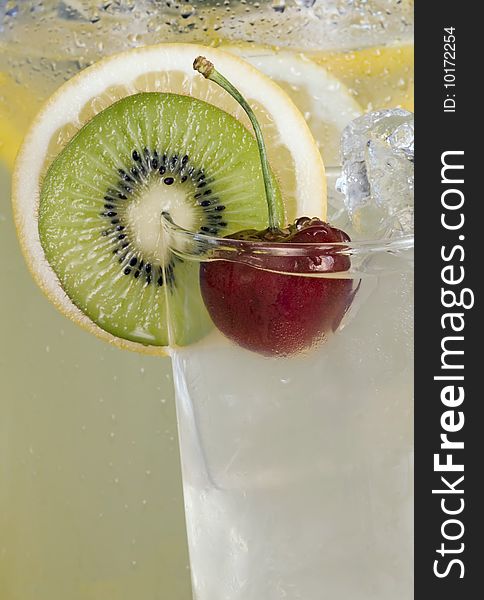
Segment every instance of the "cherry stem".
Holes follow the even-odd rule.
[[[278,212],[277,207],[276,195],[270,171],[265,143],[263,137],[260,125],[252,109],[248,103],[238,90],[222,75],[217,71],[212,63],[204,57],[200,56],[195,59],[192,67],[207,79],[219,85],[235,99],[245,111],[252,124],[257,142],[260,158],[268,210],[269,230],[279,230],[281,225],[277,216]]]

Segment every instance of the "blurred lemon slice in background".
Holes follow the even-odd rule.
[[[378,109],[399,107],[410,111],[414,111],[414,47],[412,43],[407,45],[374,47],[348,52],[325,52],[311,55],[312,59],[344,83],[351,91],[355,98],[365,111]]]
[[[316,141],[326,167],[336,166],[340,164],[339,149],[341,132],[348,123],[362,114],[362,109],[345,84],[326,69],[301,54],[246,44],[236,46],[230,45],[222,46],[223,49],[243,58],[282,87],[303,114]]]

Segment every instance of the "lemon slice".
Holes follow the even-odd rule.
[[[362,109],[345,84],[332,75],[324,68],[302,55],[247,44],[234,46],[223,46],[223,49],[242,57],[277,83],[291,98],[304,116],[316,140],[326,167],[336,166],[340,165],[339,147],[342,130],[350,121],[362,115]]]
[[[375,47],[341,53],[330,52],[322,53],[312,56],[317,63],[325,68],[342,81],[353,91],[357,100],[365,110],[373,110],[398,107],[414,111],[414,44],[404,44],[397,46],[387,46]]]
[[[268,150],[269,160],[285,196],[287,217],[291,221],[296,215],[326,216],[326,188],[323,162],[316,144],[302,115],[282,89],[248,63],[221,50],[190,44],[164,44],[133,50],[107,58],[83,71],[65,84],[49,99],[36,118],[28,132],[18,156],[13,177],[13,201],[15,218],[22,249],[34,278],[50,299],[62,312],[93,333],[117,346],[154,354],[162,353],[163,349],[120,339],[99,328],[71,302],[45,258],[38,231],[38,211],[41,180],[51,162],[80,128],[95,115],[121,98],[140,92],[155,91],[183,94],[204,100],[230,113],[250,127],[248,120],[239,105],[215,84],[206,80],[193,70],[192,63],[196,55],[203,55],[216,64],[218,70],[231,80],[253,107],[262,126]]]

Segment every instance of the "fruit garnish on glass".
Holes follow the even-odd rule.
[[[349,236],[324,222],[326,188],[321,157],[302,116],[280,88],[244,61],[218,50],[182,44],[144,48],[108,59],[86,70],[60,88],[37,117],[19,155],[14,180],[14,205],[19,233],[25,255],[36,280],[59,309],[92,332],[120,346],[158,354],[169,343],[166,316],[166,293],[176,300],[178,322],[183,323],[202,296],[213,323],[226,337],[246,348],[268,355],[292,354],[325,339],[338,326],[353,297],[351,279],[320,276],[346,272],[350,265],[345,246]],[[161,216],[165,211],[177,225],[203,236],[224,237],[240,243],[246,261],[216,260],[200,267],[200,274],[193,274],[194,266],[173,256],[165,265],[166,245],[162,236]],[[198,49],[220,65],[238,89],[211,67],[204,80],[191,66]],[[264,141],[257,118],[245,98],[249,95],[270,123]],[[264,244],[285,249],[281,256],[264,259],[259,251]],[[159,64],[165,64],[163,92],[153,80],[152,70]],[[304,257],[291,257],[290,244],[307,245]],[[201,337],[208,331],[206,324],[188,333],[190,341]],[[244,124],[245,112],[254,128],[256,139]],[[298,214],[319,214],[321,218],[293,218]],[[184,88],[178,84],[180,71],[184,74]],[[288,216],[293,224],[282,226]],[[252,264],[258,255],[258,269]]]
[[[194,68],[208,79],[216,83],[237,100],[247,114],[253,126],[257,141],[264,181],[264,188],[268,209],[268,227],[260,230],[248,229],[232,233],[229,238],[242,241],[238,260],[216,260],[201,264],[200,281],[202,296],[213,322],[222,333],[238,344],[250,350],[269,355],[288,355],[311,347],[324,340],[337,329],[354,296],[352,279],[326,278],[316,275],[349,271],[350,263],[343,244],[351,241],[346,233],[317,218],[300,217],[283,229],[277,209],[277,197],[272,178],[261,128],[250,106],[237,89],[205,58],[201,56],[194,61]],[[308,244],[305,255],[292,256],[286,253],[276,257],[264,255],[260,248],[262,244],[282,246]],[[249,260],[243,257],[258,255],[257,267]]]
[[[77,74],[54,93],[33,122],[17,158],[13,182],[14,215],[23,252],[34,279],[59,310],[90,332],[116,346],[144,353],[163,354],[168,344],[165,289],[169,289],[177,308],[177,321],[186,322],[185,316],[200,299],[199,282],[190,265],[174,259],[163,274],[161,212],[168,211],[179,226],[209,236],[227,236],[242,229],[267,227],[267,208],[257,145],[243,110],[229,94],[193,70],[193,58],[202,53],[218,65],[256,109],[263,122],[265,139],[273,174],[278,219],[308,213],[324,216],[326,196],[324,168],[317,145],[301,113],[278,85],[242,59],[218,49],[192,44],[159,44],[108,57]],[[196,337],[204,334],[204,330],[190,332]]]

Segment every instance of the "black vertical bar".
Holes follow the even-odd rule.
[[[484,596],[480,582],[482,576],[484,487],[482,479],[484,455],[483,395],[478,374],[484,372],[484,333],[480,316],[480,295],[484,233],[484,107],[482,87],[484,29],[478,11],[480,3],[443,0],[436,2],[419,0],[416,4],[416,327],[415,446],[416,450],[415,503],[415,599],[461,600]],[[459,470],[442,470],[449,461]],[[442,172],[444,162],[452,166]],[[446,440],[454,446],[442,448]]]

